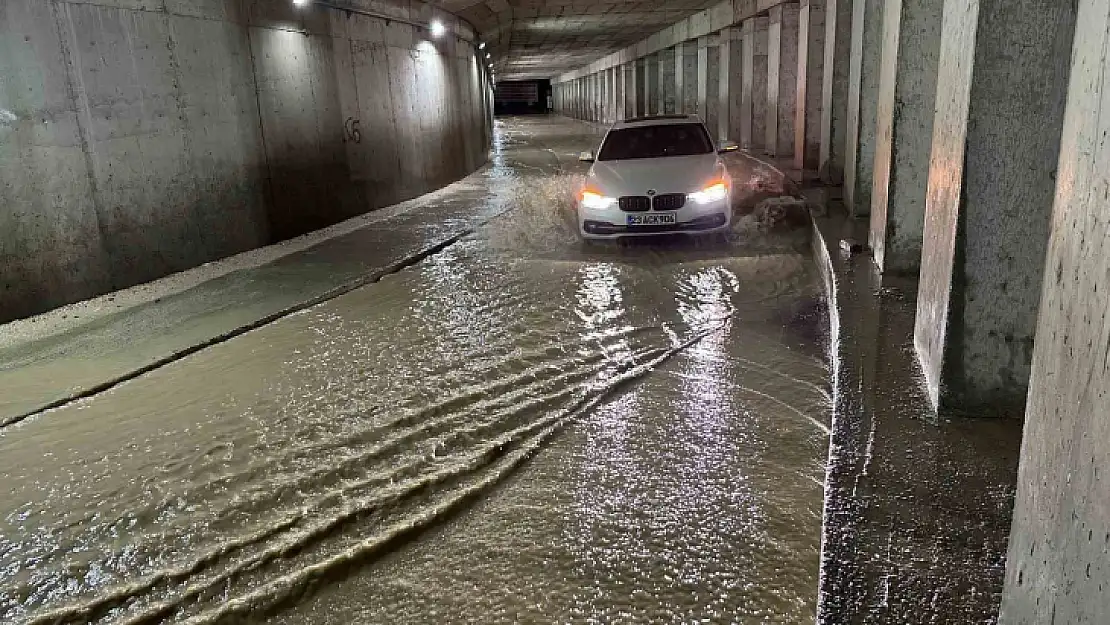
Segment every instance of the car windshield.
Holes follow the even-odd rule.
[[[641,126],[621,129],[610,132],[599,154],[598,161],[609,161],[686,156],[709,154],[714,152],[713,145],[703,125],[696,123],[678,123],[676,124]]]

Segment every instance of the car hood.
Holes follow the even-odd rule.
[[[714,179],[726,175],[716,154],[703,155],[650,159],[596,162],[589,173],[587,183],[606,195],[617,197],[631,195],[646,195],[650,189],[658,194],[688,193],[698,190]]]

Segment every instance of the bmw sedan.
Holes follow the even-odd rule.
[[[739,148],[733,143],[726,142],[716,148],[703,122],[697,116],[659,116],[633,119],[615,124],[607,133],[597,153],[582,153],[580,160],[592,163],[584,186],[577,196],[577,217],[581,236],[587,240],[679,233],[713,233],[727,230],[731,224],[732,181],[719,155]]]

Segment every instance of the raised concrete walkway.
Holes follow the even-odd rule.
[[[1022,429],[1021,422],[961,415],[931,416],[913,345],[916,282],[878,277],[870,256],[843,250],[841,241],[867,242],[867,224],[849,219],[841,205],[833,205],[827,216],[815,218],[815,254],[825,279],[833,328],[834,410],[827,479],[818,623],[826,624],[867,623],[994,623],[1000,604]]]

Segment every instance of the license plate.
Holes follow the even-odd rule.
[[[676,215],[672,214],[648,214],[646,215],[629,215],[627,218],[629,226],[676,224]]]

